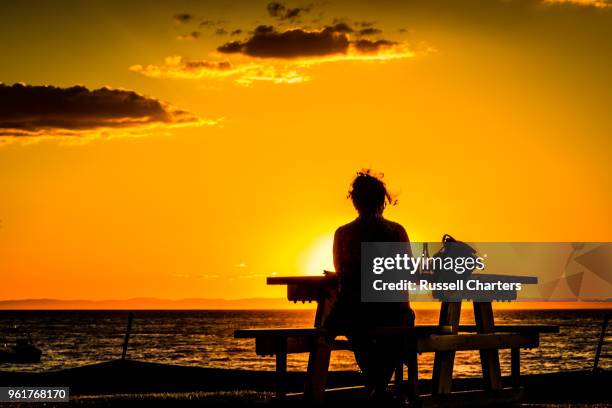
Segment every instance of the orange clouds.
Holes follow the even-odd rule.
[[[199,31],[193,31],[191,32],[186,34],[182,34],[177,36],[177,39],[183,41],[189,41],[196,40],[201,37],[199,36],[201,35]]]
[[[272,26],[260,25],[254,30],[249,38],[241,41],[231,41],[217,47],[217,53],[238,57],[233,61],[223,60],[191,59],[180,56],[167,57],[162,65],[144,65],[138,64],[128,67],[132,71],[152,78],[173,78],[194,79],[211,78],[224,79],[228,78],[241,85],[250,85],[259,81],[278,83],[293,83],[304,82],[310,78],[304,70],[310,66],[323,63],[346,61],[381,61],[412,57],[416,54],[406,44],[384,39],[371,40],[362,38],[352,39],[350,35],[354,30],[344,22],[317,30],[293,29],[278,31]]]
[[[250,85],[256,82],[262,81],[274,83],[294,83],[303,82],[309,78],[305,75],[300,73],[293,68],[279,64],[274,64],[254,62],[243,62],[235,65],[227,61],[193,60],[179,56],[166,57],[162,65],[133,65],[129,69],[134,72],[153,78],[196,79],[210,78],[223,79],[230,79],[241,85]]]
[[[266,9],[274,25],[260,24],[247,34],[245,38],[228,41],[217,46],[215,50],[209,53],[210,58],[194,58],[178,55],[166,57],[163,64],[136,64],[129,67],[130,71],[152,78],[207,79],[228,79],[240,85],[251,85],[256,82],[268,82],[282,84],[303,82],[311,79],[307,72],[308,67],[318,64],[345,61],[385,61],[413,57],[415,53],[407,44],[381,37],[384,32],[371,21],[355,21],[344,18],[335,18],[328,24],[313,28],[304,25],[302,17],[311,12],[314,5],[291,7],[279,2],[269,2]],[[213,34],[217,36],[229,35],[239,36],[245,32],[241,29],[229,30],[222,26],[228,20],[201,20],[199,27],[216,28]],[[175,21],[185,25],[194,20],[194,16],[188,12],[174,15]],[[193,40],[201,37],[200,30],[178,36],[178,40]],[[297,26],[281,30],[277,27],[289,24]],[[320,22],[321,14],[310,22]]]
[[[544,3],[557,4],[570,4],[582,6],[590,6],[598,8],[612,8],[612,3],[608,0],[543,0]]]
[[[235,70],[231,63],[227,61],[192,60],[180,56],[170,56],[165,58],[163,65],[142,65],[138,64],[130,66],[128,70],[153,78],[192,78],[215,77],[225,77],[233,75]]]

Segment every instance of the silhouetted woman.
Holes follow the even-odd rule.
[[[385,326],[414,325],[414,314],[408,302],[400,303],[362,303],[360,287],[360,266],[361,242],[410,242],[407,233],[401,225],[383,218],[383,212],[387,204],[393,204],[392,199],[380,177],[376,177],[368,169],[358,173],[353,182],[349,195],[359,215],[355,220],[338,228],[335,234],[333,251],[335,268],[339,282],[338,296],[330,314],[325,323],[325,327],[346,329],[349,334],[356,360],[365,375],[371,398],[385,396],[387,385],[399,360],[399,346],[396,339],[381,339],[375,340],[359,335],[360,331],[375,327]]]

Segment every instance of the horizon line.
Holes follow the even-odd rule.
[[[68,299],[48,298],[0,299],[0,310],[6,311],[15,310],[302,310],[315,309],[317,302],[291,302],[284,298],[273,298],[259,297],[230,299],[220,298],[189,298],[171,299],[152,297],[135,297],[123,299]],[[581,310],[612,309],[612,301],[520,301],[518,302],[494,302],[494,307],[498,309],[519,310]],[[412,308],[416,310],[438,310],[440,302],[436,301],[425,302],[411,302]]]

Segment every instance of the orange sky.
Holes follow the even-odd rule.
[[[267,11],[265,2],[147,2],[147,6],[118,2],[39,2],[33,8],[24,3],[0,5],[0,56],[0,81],[6,84],[101,87],[130,90],[162,102],[168,117],[142,116],[125,125],[92,115],[83,129],[55,124],[33,129],[31,112],[17,112],[24,121],[18,131],[0,113],[0,299],[46,298],[99,300],[136,297],[185,298],[284,297],[283,288],[264,286],[266,275],[316,274],[331,264],[331,238],[336,227],[356,216],[346,195],[353,174],[365,166],[381,171],[400,204],[388,210],[388,217],[403,224],[413,241],[438,240],[445,232],[468,241],[611,241],[610,177],[612,10],[608,2],[468,1],[461,3],[450,1],[378,2],[370,4],[334,1],[301,10],[295,19],[281,14],[304,4],[289,4],[274,16]],[[333,32],[333,42],[348,38],[347,49],[328,55],[284,55],[266,56],[251,42],[256,26],[272,24],[280,42],[288,29],[319,35],[328,27],[341,21],[351,27],[352,33]],[[378,43],[376,51],[361,51],[359,39]],[[234,40],[241,51],[226,54],[221,47]],[[358,29],[374,27],[381,32],[359,35]]]

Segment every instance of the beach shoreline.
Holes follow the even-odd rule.
[[[57,402],[57,406],[89,406],[94,407],[117,406],[172,406],[187,407],[204,405],[213,407],[230,406],[247,407],[271,403],[275,406],[284,406],[274,399],[274,373],[269,371],[231,370],[171,365],[128,360],[116,360],[72,369],[36,373],[24,373],[0,371],[0,383],[15,386],[70,386],[70,404]],[[612,380],[612,372],[602,371],[598,373],[582,370],[525,375],[521,377],[521,386],[524,392],[521,403],[531,406],[584,406],[597,407],[612,406],[607,387]],[[359,402],[365,400],[362,386],[362,378],[358,372],[331,371],[328,382],[330,389],[326,396],[329,404],[336,399]],[[304,379],[304,372],[289,372],[287,384],[288,390],[294,394],[293,401],[299,401]],[[482,387],[482,379],[473,377],[453,380],[453,391],[462,391]],[[425,395],[431,391],[431,381],[427,379],[420,379],[419,388]],[[503,377],[504,386],[509,387],[512,380],[508,377]],[[22,403],[14,406],[35,407],[39,405]]]

